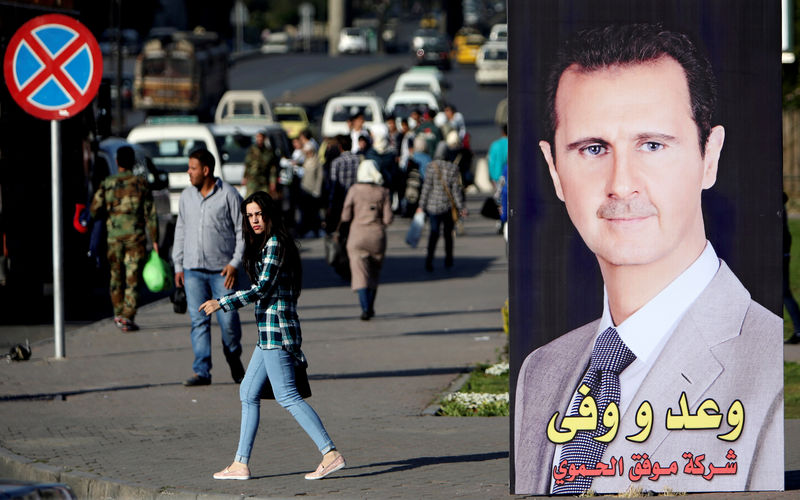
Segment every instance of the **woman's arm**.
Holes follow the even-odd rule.
[[[256,302],[272,294],[277,285],[281,265],[282,266],[285,252],[277,238],[273,236],[268,241],[262,253],[262,269],[255,283],[247,290],[241,290],[231,294],[226,295],[218,299],[219,305],[223,310],[227,312],[234,309],[238,309],[250,303]]]

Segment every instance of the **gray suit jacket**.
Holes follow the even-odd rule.
[[[660,492],[667,486],[674,491],[715,491],[782,490],[784,477],[783,409],[782,320],[752,300],[749,294],[725,263],[721,262],[718,272],[707,287],[686,312],[621,418],[617,435],[605,450],[602,461],[608,464],[611,457],[624,458],[624,476],[595,477],[591,488],[597,492],[623,492],[630,486]],[[559,412],[558,424],[566,413],[572,396],[588,365],[599,320],[569,332],[531,353],[522,365],[516,390],[514,434],[516,494],[546,494],[550,492],[555,446],[546,436],[548,422],[555,412]],[[700,403],[709,397],[715,400],[723,416],[719,430],[667,430],[665,424],[667,409],[679,413],[679,400],[682,392],[686,393],[690,413],[695,413]],[[738,471],[733,475],[718,475],[710,480],[684,473],[684,453],[705,454],[703,465],[725,466],[728,449],[734,449]],[[658,461],[664,467],[677,460],[679,474],[663,476],[654,481],[646,477],[634,482],[627,473],[636,463],[630,456],[635,453],[647,453],[653,462]],[[737,399],[744,405],[745,421],[742,433],[733,443],[715,437],[729,431],[725,416],[731,403]],[[641,444],[624,439],[642,430],[635,423],[638,406],[646,400],[651,403],[654,415],[651,435]]]

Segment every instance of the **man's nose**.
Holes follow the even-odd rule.
[[[638,193],[640,187],[638,184],[638,173],[631,154],[624,151],[614,150],[611,168],[608,181],[608,196],[623,199]]]

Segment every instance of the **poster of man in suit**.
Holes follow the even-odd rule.
[[[782,320],[775,313],[780,312],[780,146],[779,11],[775,2],[599,2],[553,0],[532,5],[509,1],[511,71],[510,80],[511,303],[513,404],[512,491],[519,494],[615,493],[631,489],[697,492],[783,489],[783,413]],[[514,38],[525,21],[533,24],[532,35]],[[758,104],[743,101],[758,96]]]

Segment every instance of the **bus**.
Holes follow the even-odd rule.
[[[220,41],[216,33],[196,29],[192,32],[174,31],[155,36],[146,41],[135,65],[133,105],[135,109],[145,111],[148,115],[159,114],[196,114],[206,119],[213,117],[213,110],[220,98],[227,89],[228,51],[226,45]]]

